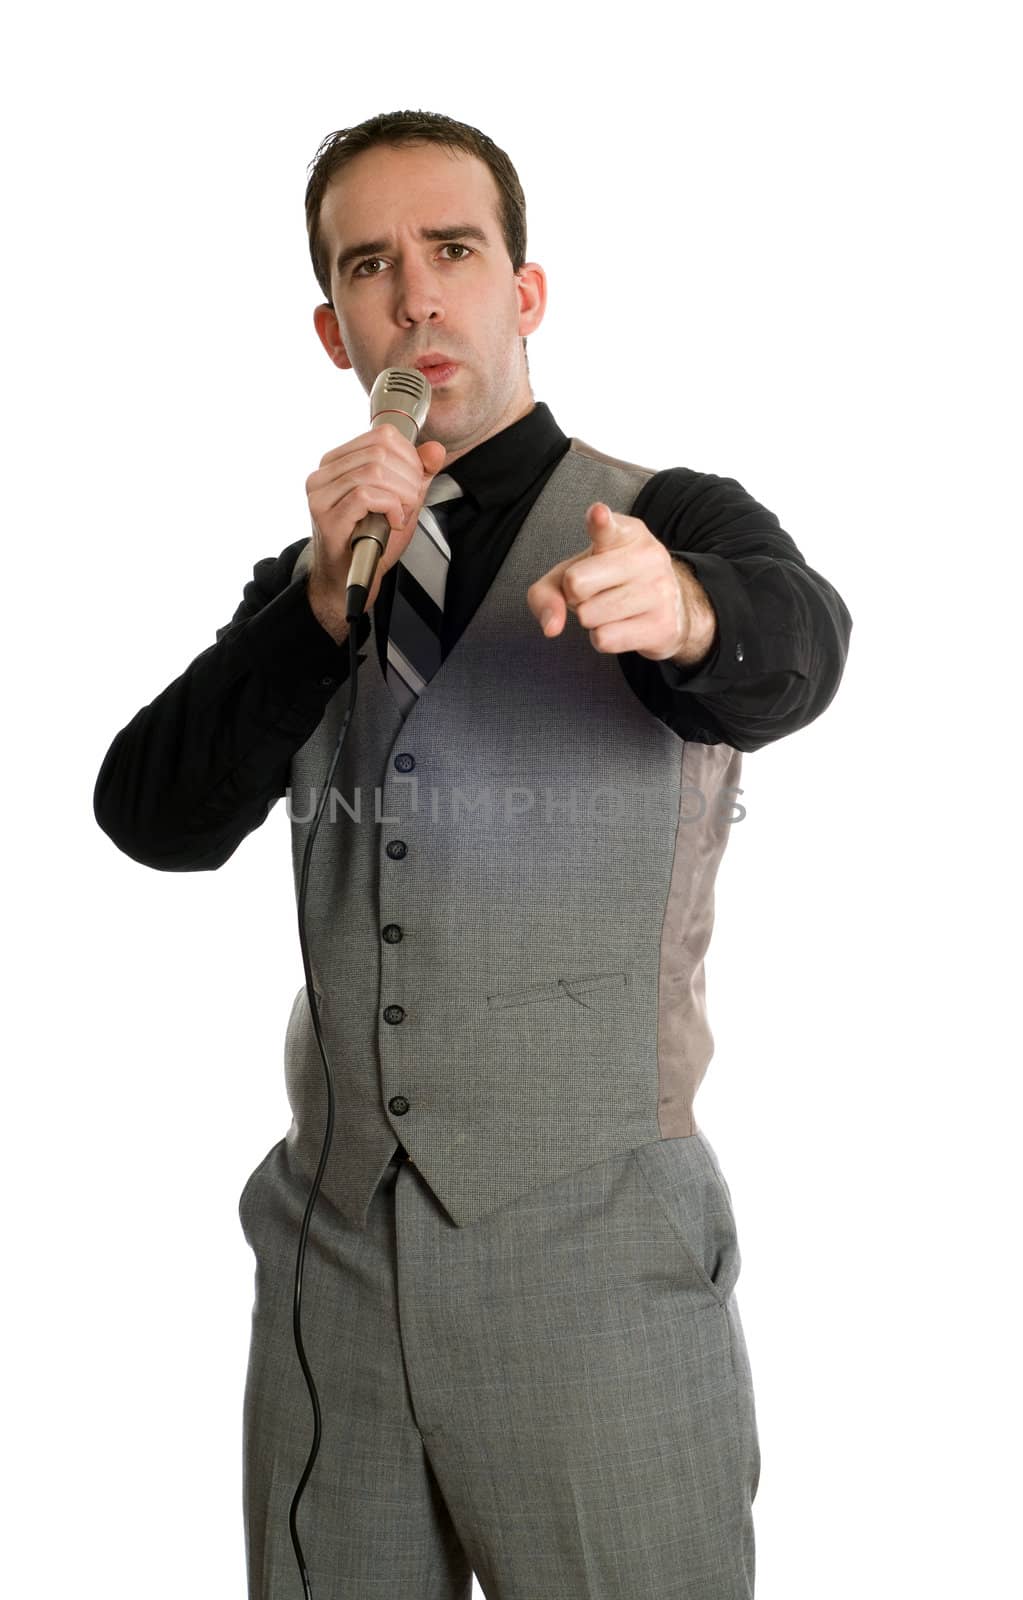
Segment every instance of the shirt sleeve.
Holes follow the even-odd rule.
[[[216,630],[216,640],[116,735],[103,761],[94,787],[93,806],[96,822],[120,850],[145,866],[171,871],[215,870],[226,862],[247,835],[262,824],[286,789],[291,758],[315,730],[329,700],[350,673],[349,640],[338,646],[317,619],[309,603],[307,577],[290,581],[295,564],[308,538],[256,563],[231,621]],[[370,615],[364,615],[357,626],[357,646],[365,645],[370,629]]]
[[[775,514],[754,500],[736,480],[677,468],[654,474],[643,487],[632,510],[698,578],[714,607],[717,620],[716,642],[703,662],[686,667],[625,652],[619,658],[628,682],[642,702],[681,737],[704,743],[726,743],[739,751],[753,751],[811,723],[832,701],[843,675],[853,620],[838,590],[809,565]]]

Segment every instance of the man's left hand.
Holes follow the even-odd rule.
[[[681,665],[695,664],[711,651],[718,623],[710,599],[690,568],[674,560],[664,543],[639,519],[612,511],[604,502],[591,504],[585,517],[590,548],[557,564],[527,589],[527,603],[548,637],[557,636],[565,626],[569,610],[589,632],[593,647],[603,653],[620,653],[631,650],[651,660],[672,660]]]

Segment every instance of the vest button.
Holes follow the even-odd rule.
[[[744,658],[744,651],[742,641],[737,641],[735,648],[735,658],[741,662]]]
[[[398,924],[391,923],[384,926],[382,933],[384,940],[389,943],[395,943],[400,942],[403,936],[403,932],[401,928]]]
[[[386,1022],[396,1024],[402,1021],[405,1015],[404,1009],[399,1005],[390,1005],[384,1009],[383,1015]]]
[[[401,753],[396,756],[394,762],[395,769],[401,772],[407,772],[413,770],[415,766],[415,758],[409,753]]]
[[[391,1098],[388,1102],[388,1107],[391,1112],[396,1115],[403,1115],[407,1113],[410,1108],[410,1103],[406,1097],[398,1095]]]
[[[392,840],[387,843],[386,848],[386,853],[389,858],[397,860],[403,858],[407,852],[407,847],[404,841],[398,840]]]

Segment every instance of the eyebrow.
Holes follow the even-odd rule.
[[[420,239],[434,241],[449,241],[462,238],[471,238],[488,248],[490,242],[484,231],[474,224],[457,224],[436,228],[420,228],[418,235]],[[388,249],[388,240],[378,239],[353,245],[341,251],[336,259],[336,269],[339,276],[343,274],[345,267],[359,257],[370,256]]]

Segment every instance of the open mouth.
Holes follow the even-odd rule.
[[[458,363],[445,362],[434,365],[426,366],[420,369],[429,382],[434,386],[446,383],[454,376],[459,367]]]

